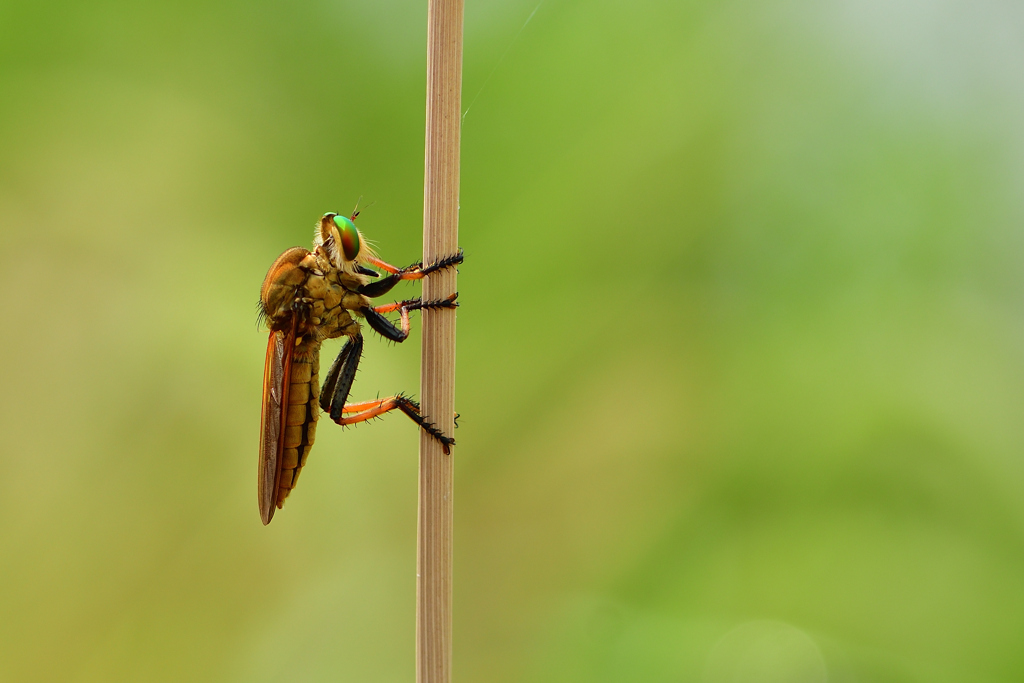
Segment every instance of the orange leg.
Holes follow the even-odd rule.
[[[378,417],[399,407],[398,402],[399,396],[393,396],[373,401],[354,404],[346,404],[342,410],[343,414],[351,414],[347,417],[340,417],[336,422],[340,425],[346,425],[355,424],[369,420]]]
[[[410,329],[410,322],[409,315],[410,307],[420,302],[417,299],[400,302],[374,307],[373,310],[378,313],[389,313],[398,310],[400,313],[401,335],[401,340],[407,339]],[[399,339],[394,340],[399,342]]]
[[[343,413],[352,413],[359,412],[382,405],[384,403],[393,399],[395,397],[388,397],[383,399],[378,399],[356,403],[350,403],[345,405],[342,410]]]
[[[454,439],[446,436],[435,426],[420,415],[420,407],[416,402],[398,393],[398,395],[372,401],[344,405],[342,413],[350,416],[340,416],[334,420],[340,425],[348,425],[360,423],[383,415],[397,408],[404,413],[441,443],[445,454],[450,454],[450,446],[455,444]]]
[[[342,409],[342,413],[355,413],[379,406],[384,402],[385,402],[395,397],[389,397],[384,399],[378,399],[356,403],[346,404]],[[457,412],[455,415],[456,427],[458,426],[457,421],[460,416]],[[413,405],[418,413],[418,405],[413,401]]]
[[[363,342],[361,334],[357,334],[344,345],[328,372],[321,390],[319,405],[337,423],[341,425],[356,424],[379,416],[398,408],[434,438],[440,441],[446,453],[454,443],[453,439],[444,435],[437,427],[422,416],[418,404],[400,394],[384,398],[356,403],[346,403],[349,392],[361,357]],[[364,311],[377,316],[390,326],[386,318],[368,308]]]
[[[459,305],[454,301],[459,294],[455,293],[444,299],[433,301],[423,302],[419,299],[413,299],[375,307],[369,307],[361,309],[368,323],[373,329],[387,339],[400,343],[408,337],[410,329],[409,311],[418,309],[439,308],[455,308]],[[381,314],[392,312],[396,310],[400,311],[401,329],[397,327]]]
[[[421,263],[417,263],[404,268],[398,268],[375,257],[366,258],[366,262],[390,274],[375,282],[368,283],[359,288],[360,293],[372,298],[384,295],[398,282],[404,280],[418,280],[438,270],[453,267],[463,262],[464,255],[461,249],[457,254],[440,259],[428,267],[423,267]]]
[[[420,267],[421,264],[415,264],[405,269],[400,269],[383,261],[375,257],[369,257],[365,260],[372,265],[385,271],[391,274],[398,274],[404,270],[407,270]]]

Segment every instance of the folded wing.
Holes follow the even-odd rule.
[[[289,398],[290,380],[295,343],[296,323],[295,318],[287,331],[270,331],[265,364],[260,449],[258,469],[258,499],[261,518],[264,524],[269,524],[277,507],[278,487],[283,459],[285,428]]]

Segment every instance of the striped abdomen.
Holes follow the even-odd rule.
[[[319,381],[318,377],[320,342],[304,340],[294,349],[290,378],[289,403],[286,415],[281,471],[278,487],[277,507],[281,508],[291,489],[296,485],[297,479],[315,439],[315,432],[319,411]]]

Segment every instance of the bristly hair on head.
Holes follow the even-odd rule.
[[[323,219],[315,225],[313,242],[316,247],[322,247],[331,263],[347,272],[355,274],[354,269],[342,256],[340,246],[334,238],[335,227],[331,231],[325,238],[322,229]],[[371,242],[356,228],[360,242],[360,248],[354,263],[369,264],[370,259],[376,259],[375,245]]]

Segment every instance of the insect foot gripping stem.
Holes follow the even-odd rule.
[[[459,292],[456,292],[443,299],[440,299],[423,302],[418,299],[411,300],[407,302],[402,302],[403,305],[408,304],[408,310],[445,308],[452,309],[459,307],[459,305],[456,301]]]
[[[408,337],[410,329],[409,312],[413,310],[426,309],[447,308],[451,309],[459,307],[455,300],[459,296],[457,292],[443,299],[423,302],[418,298],[375,307],[365,307],[361,311],[371,328],[390,341],[401,343]],[[381,314],[396,311],[399,311],[401,328],[397,327]]]
[[[464,251],[460,248],[457,253],[440,259],[433,264],[425,268],[421,268],[419,273],[424,276],[436,271],[461,264],[464,260]]]
[[[377,281],[362,285],[358,291],[362,294],[371,298],[382,296],[392,289],[401,280],[416,280],[421,279],[434,272],[461,264],[464,259],[464,254],[461,248],[457,254],[445,257],[425,268],[419,262],[404,268],[397,268],[374,257],[367,260],[372,264],[389,273],[389,275]]]
[[[379,417],[397,408],[405,414],[429,434],[441,443],[445,454],[450,454],[450,447],[455,444],[455,440],[446,436],[431,422],[421,416],[419,404],[401,393],[386,398],[345,405],[336,418],[332,412],[332,418],[339,425],[348,425],[355,424]]]
[[[445,436],[435,425],[424,418],[420,412],[420,407],[418,403],[401,394],[396,396],[397,407],[421,427],[425,431],[441,443],[443,451],[446,455],[450,455],[450,447],[455,445],[455,439]]]

